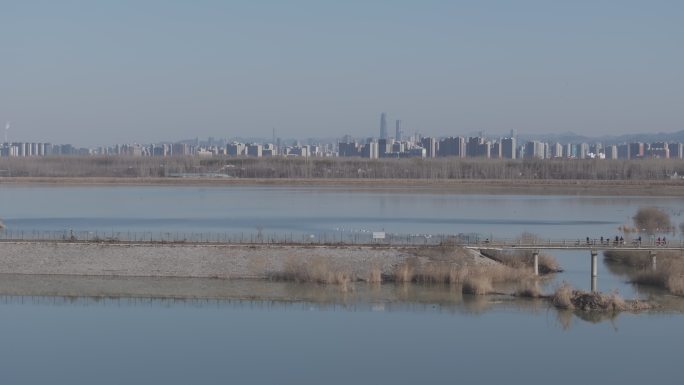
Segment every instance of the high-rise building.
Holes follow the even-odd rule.
[[[234,142],[226,145],[226,151],[228,155],[233,156],[240,156],[245,155],[245,145],[242,143]]]
[[[517,146],[515,137],[511,137],[509,138],[505,138],[501,140],[501,149],[502,157],[506,159],[516,159],[516,148]]]
[[[684,156],[684,149],[682,143],[670,143],[668,144],[669,150],[669,154],[670,158],[675,159],[682,159]]]
[[[358,150],[358,146],[356,142],[348,141],[346,142],[339,142],[338,145],[338,153],[340,157],[359,156],[360,154]]]
[[[365,158],[373,159],[377,159],[379,155],[378,152],[378,143],[374,141],[368,141],[363,147],[361,152],[361,156]]]
[[[640,142],[629,143],[629,159],[639,159],[643,157],[644,155],[644,144]]]
[[[465,138],[461,137],[447,137],[449,138],[444,138],[439,141],[438,151],[438,155],[442,157],[451,156],[456,156],[462,158],[466,156],[466,145]]]
[[[256,157],[262,157],[263,147],[261,144],[259,144],[253,143],[255,144],[250,144],[246,146],[246,154],[247,156]]]
[[[387,124],[386,117],[386,113],[382,112],[384,113],[381,113],[380,126],[380,139],[388,139]]]
[[[380,139],[378,142],[378,156],[380,157],[384,157],[388,154],[391,153],[391,144],[389,140],[387,139]]]
[[[525,158],[530,159],[543,159],[545,150],[544,143],[537,141],[530,141],[525,144]]]
[[[490,151],[490,155],[489,157],[494,159],[498,159],[502,158],[502,147],[501,142],[496,142],[491,144]]]
[[[466,147],[466,153],[468,157],[484,157],[489,158],[490,154],[490,149],[491,145],[489,141],[485,141],[483,137],[469,137]]]
[[[668,143],[664,142],[658,142],[654,143],[651,143],[646,151],[644,155],[651,158],[659,158],[668,159],[670,156]]]
[[[425,137],[421,139],[421,146],[426,149],[426,155],[428,158],[432,158],[436,157],[437,153],[437,143],[435,139],[436,138],[429,137]]]
[[[631,158],[630,155],[630,148],[631,148],[629,144],[619,144],[617,147],[617,155],[618,159],[624,160],[628,160]]]
[[[585,159],[588,157],[589,151],[589,144],[587,143],[580,143],[579,145],[579,149],[578,158],[581,159]]]
[[[402,121],[400,120],[396,120],[395,125],[395,139],[398,141],[402,141],[402,138],[403,134],[401,125]]]

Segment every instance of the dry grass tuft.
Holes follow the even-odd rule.
[[[483,276],[467,276],[463,282],[462,291],[464,294],[485,295],[493,291],[492,281],[489,277]]]
[[[461,280],[460,270],[457,265],[441,262],[429,263],[422,266],[415,271],[413,275],[413,281],[419,283],[444,284],[452,284],[459,283]]]
[[[350,272],[343,270],[332,268],[326,259],[322,258],[315,258],[307,261],[297,258],[289,258],[284,265],[283,272],[272,274],[269,278],[276,280],[300,282],[307,282],[323,284],[334,284],[346,286],[352,282],[354,277]]]
[[[516,291],[516,296],[520,297],[531,298],[539,298],[544,297],[538,286],[535,283],[525,282],[522,287],[518,288],[517,293]]]
[[[368,275],[367,282],[373,284],[378,284],[382,283],[382,271],[379,267],[375,266],[373,267],[372,267]]]
[[[395,282],[400,283],[409,283],[413,281],[414,268],[410,263],[406,262],[396,267],[394,274],[394,278]]]
[[[558,308],[565,309],[575,309],[572,301],[573,291],[572,286],[565,281],[560,287],[556,289],[552,298],[552,304]]]
[[[678,295],[684,295],[684,268],[679,267],[678,271],[670,271],[667,279],[666,286],[671,293]]]

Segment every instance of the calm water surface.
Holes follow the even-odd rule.
[[[0,304],[0,324],[3,334],[0,350],[0,380],[4,383],[96,383],[101,384],[146,383],[183,384],[193,383],[294,384],[392,383],[397,384],[434,383],[544,383],[575,384],[584,382],[633,384],[648,383],[675,383],[681,376],[682,326],[684,319],[680,314],[622,314],[616,319],[595,323],[549,309],[496,305],[482,312],[471,312],[439,306],[408,307],[391,310],[369,306],[323,306],[305,303],[274,304],[269,302],[250,301],[196,305],[179,302],[103,303],[92,304],[78,302],[53,304],[14,296]]]
[[[185,384],[191,383],[294,384],[349,383],[561,383],[673,383],[684,374],[679,362],[684,342],[684,317],[679,311],[621,315],[613,319],[585,320],[571,313],[560,313],[541,302],[462,296],[443,288],[410,287],[410,295],[400,296],[401,288],[389,288],[395,296],[376,300],[371,295],[336,293],[321,303],[301,294],[300,287],[290,284],[283,289],[293,297],[289,300],[188,301],[111,299],[95,301],[81,298],[5,296],[0,301],[0,383],[96,383],[101,384],[146,383]],[[477,233],[510,238],[529,231],[544,237],[584,238],[615,235],[640,206],[653,205],[666,209],[680,223],[684,198],[436,194],[388,191],[342,191],[338,189],[276,187],[0,187],[0,216],[12,231],[53,230],[120,231],[254,232],[258,226],[267,232],[307,233],[384,231],[416,234]],[[555,254],[566,271],[544,285],[547,292],[564,280],[588,290],[589,253],[583,252],[560,252]],[[626,298],[652,294],[630,285],[604,265],[600,266],[600,290],[617,290]],[[679,309],[682,301],[658,294],[661,300],[672,300]],[[271,283],[260,283],[267,292]]]
[[[315,187],[296,188],[275,186],[261,187],[157,187],[153,186],[137,187],[10,187],[2,186],[0,190],[1,216],[13,231],[52,230],[105,231],[142,231],[255,233],[258,226],[266,233],[324,233],[381,231],[408,234],[443,234],[476,233],[501,237],[515,237],[524,232],[531,232],[545,238],[576,238],[614,236],[620,224],[631,224],[631,218],[640,206],[658,206],[669,212],[677,222],[683,221],[684,197],[638,197],[438,194],[405,191],[371,190],[357,191]]]

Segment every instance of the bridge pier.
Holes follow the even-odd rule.
[[[591,249],[591,291],[593,292],[597,291],[597,285],[598,257],[598,253],[595,249]]]
[[[539,275],[539,253],[540,252],[537,251],[533,252],[534,264],[533,262],[534,268],[534,275],[537,276]]]
[[[657,270],[657,263],[656,256],[656,252],[652,250],[650,250],[649,253],[651,260],[652,269],[653,271]]]

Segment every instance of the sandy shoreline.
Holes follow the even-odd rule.
[[[478,193],[493,194],[583,195],[650,196],[684,196],[684,180],[633,181],[625,180],[440,180],[406,179],[248,179],[232,178],[122,178],[100,177],[0,177],[0,185],[29,186],[201,186],[227,187],[234,186],[273,186],[296,187],[327,188],[358,190],[409,191],[414,192],[468,194]]]

